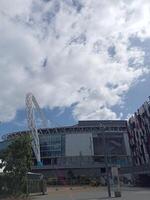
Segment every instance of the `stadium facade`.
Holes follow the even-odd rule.
[[[108,166],[117,165],[121,167],[128,166],[130,161],[130,150],[128,138],[127,126],[127,122],[124,120],[94,120],[92,121],[80,121],[74,126],[63,127],[43,129],[38,130],[39,134],[41,159],[43,166],[39,167],[37,166],[35,157],[33,157],[34,162],[33,171],[39,171],[44,173],[50,176],[55,176],[58,172],[66,175],[69,170],[73,170],[74,175],[78,175],[99,176],[100,174],[105,172],[105,161],[104,155],[106,151],[107,153]],[[29,134],[29,130],[10,134],[5,137],[5,141],[2,142],[0,146],[4,148],[14,137],[18,137],[23,134]],[[104,144],[104,138],[105,140],[105,147]]]

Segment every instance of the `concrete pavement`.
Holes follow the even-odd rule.
[[[32,194],[31,199],[36,200],[105,200],[109,199],[107,196],[107,189],[103,187],[95,187],[97,188],[91,187],[71,187],[73,188],[67,187],[50,187],[52,188],[48,188],[47,195],[33,195]],[[122,190],[122,197],[120,198],[113,198],[115,197],[110,198],[110,199],[117,200],[150,200],[150,188],[141,188],[127,187],[123,187]]]

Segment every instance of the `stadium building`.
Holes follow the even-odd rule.
[[[134,167],[135,166],[139,166],[143,165],[148,164],[150,163],[150,100],[149,100],[145,102],[129,120],[128,123],[128,128],[129,140],[131,151],[131,153]]]
[[[130,162],[130,150],[128,138],[127,126],[127,122],[124,120],[95,120],[93,121],[80,121],[74,126],[52,128],[42,129],[38,129],[40,145],[40,150],[41,160],[43,164],[41,167],[37,166],[36,160],[33,155],[34,164],[33,168],[32,168],[34,172],[41,172],[48,176],[62,176],[60,175],[66,176],[71,169],[75,176],[82,175],[96,177],[105,172],[104,154],[108,154],[107,155],[108,166],[117,165],[120,167],[128,166]],[[9,134],[5,137],[4,141],[0,143],[0,150],[4,149],[8,144],[12,140],[16,137],[18,137],[23,134],[29,134],[31,131],[23,131]]]

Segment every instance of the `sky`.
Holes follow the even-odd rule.
[[[57,0],[0,0],[0,107],[0,135],[14,131],[27,129],[26,110],[25,99],[28,92],[32,92],[47,118],[49,127],[75,124],[78,120],[99,119],[127,119],[150,95],[150,21],[150,0]],[[40,121],[37,115],[36,122],[40,128]]]

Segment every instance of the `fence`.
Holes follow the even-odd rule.
[[[27,187],[27,192],[28,194],[33,193],[42,193],[43,195],[45,194],[47,189],[46,184],[46,182],[42,174],[34,173],[28,173],[27,176],[28,176]]]

